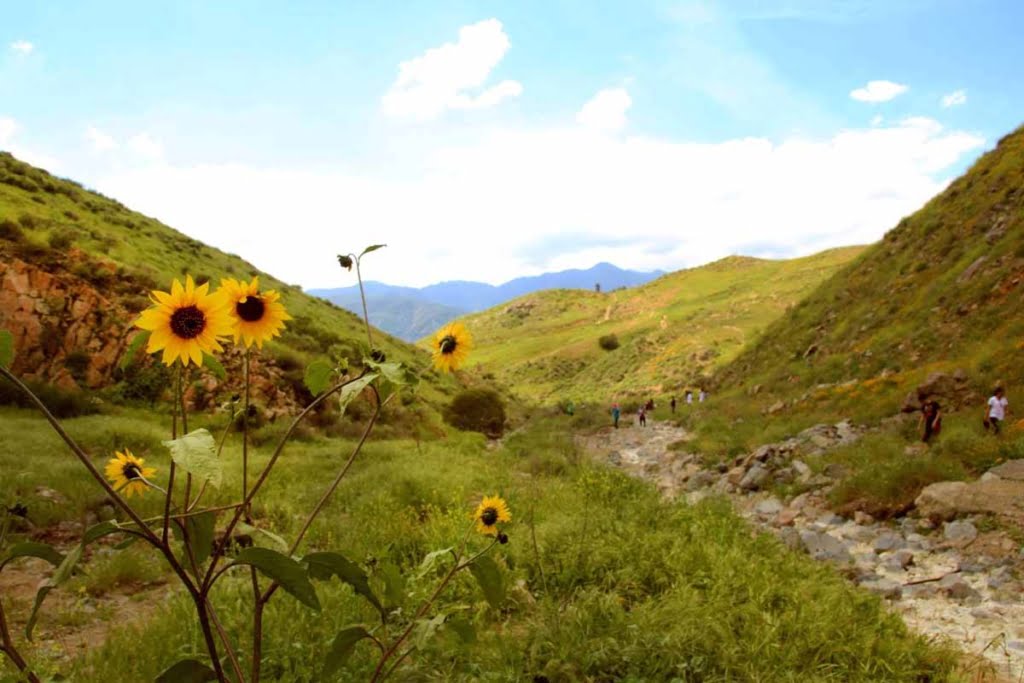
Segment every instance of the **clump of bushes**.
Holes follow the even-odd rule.
[[[447,423],[461,430],[483,433],[491,438],[498,438],[503,434],[506,417],[505,405],[498,393],[492,389],[482,388],[473,388],[458,392],[444,412],[444,418]]]
[[[91,398],[89,394],[79,391],[70,391],[47,383],[35,381],[26,381],[25,383],[57,418],[69,418],[84,415],[94,414],[100,412],[99,404]],[[7,405],[28,408],[34,408],[35,404],[11,383],[0,381],[0,405]]]
[[[601,348],[606,351],[612,351],[620,347],[620,343],[616,334],[608,334],[600,337],[598,343]]]

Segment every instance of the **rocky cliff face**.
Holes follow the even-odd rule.
[[[16,258],[0,260],[0,326],[13,334],[17,351],[14,369],[21,376],[55,383],[66,388],[83,387],[98,388],[111,382],[114,371],[132,333],[130,327],[133,314],[117,301],[109,298],[92,285],[68,272],[51,272]]]
[[[6,254],[0,260],[0,327],[13,333],[16,352],[13,369],[20,377],[53,383],[66,389],[103,389],[119,380],[119,365],[136,331],[132,323],[145,302],[143,290],[133,294],[122,293],[129,287],[103,287],[74,273],[85,263],[95,276],[96,269],[106,270],[106,277],[93,278],[99,281],[112,281],[118,276],[114,266],[93,261],[75,249],[61,256],[59,264],[36,265]],[[270,420],[293,411],[309,399],[298,380],[265,354],[255,354],[251,362],[252,394]],[[195,409],[213,408],[219,397],[242,391],[242,350],[229,346],[220,360],[228,372],[228,379],[222,382],[208,372],[193,371],[186,395]]]

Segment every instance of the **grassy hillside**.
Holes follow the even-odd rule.
[[[670,274],[637,288],[604,293],[576,290],[550,290],[532,294],[464,319],[477,341],[473,358],[483,372],[490,373],[526,398],[544,401],[602,401],[627,395],[663,395],[699,385],[711,370],[731,360],[754,336],[813,288],[861,252],[861,247],[850,247],[790,261],[772,261],[736,256],[702,267]],[[613,334],[619,348],[604,350],[598,340]]]
[[[760,340],[717,374],[716,384],[724,390],[762,388],[752,402],[763,408],[783,400],[787,410],[804,411],[815,407],[835,413],[859,405],[864,418],[894,414],[905,396],[932,372],[963,369],[967,375],[962,394],[984,398],[994,383],[1006,383],[1012,395],[1024,382],[1024,355],[1021,351],[1024,334],[1024,127],[1003,138],[996,149],[979,159],[969,171],[912,216],[906,218],[845,269],[831,277],[802,302],[768,328]]]
[[[132,314],[148,306],[147,294],[151,288],[168,289],[171,280],[191,273],[198,281],[209,279],[216,283],[225,276],[246,279],[259,275],[262,288],[278,290],[292,318],[281,338],[270,345],[268,352],[287,371],[300,377],[302,366],[314,357],[328,355],[361,359],[366,343],[365,329],[357,316],[321,299],[304,294],[299,286],[286,284],[261,271],[238,256],[209,247],[157,221],[130,210],[115,201],[22,162],[5,153],[0,153],[0,261],[17,258],[86,287],[92,287]],[[429,357],[415,347],[377,331],[374,343],[385,350],[390,360],[398,360],[429,373]],[[436,378],[431,387],[451,388],[453,382]],[[127,335],[132,317],[126,316],[120,323]],[[309,258],[334,258],[315,251]],[[372,260],[367,258],[367,267],[372,273]],[[387,258],[386,251],[372,257]]]

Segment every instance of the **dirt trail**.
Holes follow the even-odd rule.
[[[581,440],[583,447],[596,458],[653,483],[668,497],[684,497],[692,504],[709,495],[724,495],[732,501],[738,513],[757,527],[777,535],[787,546],[833,564],[862,587],[885,596],[891,609],[902,615],[907,624],[926,636],[949,638],[967,653],[989,662],[995,671],[978,681],[1020,681],[1024,675],[1024,587],[1015,575],[1016,548],[1003,533],[980,532],[969,522],[956,522],[928,530],[928,522],[908,519],[882,524],[866,518],[859,523],[838,517],[827,510],[822,490],[806,493],[790,501],[781,501],[765,492],[747,488],[747,473],[758,467],[754,453],[748,458],[754,465],[724,472],[702,468],[699,456],[669,449],[669,445],[688,439],[685,430],[664,422],[652,422],[645,428],[630,426],[616,430],[608,428]],[[833,482],[823,479],[817,485],[826,487]]]

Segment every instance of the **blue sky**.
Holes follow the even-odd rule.
[[[875,238],[933,195],[1024,118],[1023,4],[1015,0],[857,1],[580,2],[223,2],[6,2],[0,27],[0,148],[91,186],[202,240],[241,255],[280,277],[309,287],[349,284],[331,256],[379,240],[390,244],[375,262],[372,278],[416,286],[450,278],[492,281],[608,260],[624,267],[676,269],[738,252],[777,258]]]

